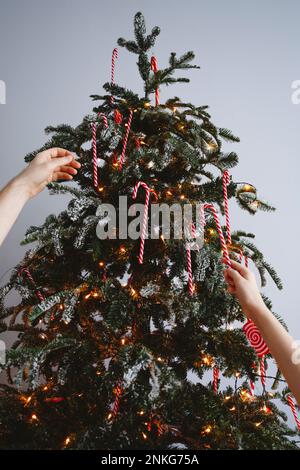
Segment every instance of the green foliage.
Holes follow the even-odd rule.
[[[179,57],[172,52],[165,68],[160,63],[158,73],[151,72],[149,52],[154,46],[160,29],[156,26],[148,35],[143,14],[137,13],[134,19],[134,40],[119,39],[118,44],[137,55],[137,67],[144,83],[145,96],[141,96],[119,84],[105,83],[103,95],[93,94],[92,101],[97,102],[92,115],[85,116],[77,127],[62,124],[45,128],[50,140],[40,149],[24,157],[29,163],[39,151],[55,146],[64,147],[77,153],[81,163],[75,186],[58,183],[49,184],[50,195],[69,195],[68,207],[58,215],[49,215],[43,225],[29,227],[22,243],[35,245],[13,271],[9,282],[0,289],[0,332],[14,334],[14,342],[7,355],[6,371],[9,385],[0,387],[0,449],[168,449],[179,446],[191,449],[296,449],[295,433],[287,427],[285,414],[279,410],[264,389],[252,400],[244,400],[241,392],[247,390],[250,378],[260,387],[258,374],[252,368],[258,361],[241,328],[244,316],[238,302],[228,293],[224,282],[221,247],[213,217],[207,214],[204,247],[191,253],[195,295],[188,295],[185,240],[146,240],[143,265],[138,264],[139,240],[97,239],[95,231],[99,218],[96,214],[97,205],[103,202],[117,206],[119,195],[131,195],[136,181],[143,181],[156,191],[160,203],[188,203],[211,202],[223,213],[222,171],[237,166],[239,159],[237,153],[224,148],[224,144],[240,142],[231,131],[212,122],[207,105],[198,106],[183,102],[176,96],[154,108],[149,99],[158,87],[189,80],[174,73],[193,69],[194,54],[190,51]],[[268,273],[280,290],[283,285],[276,272],[253,242],[254,234],[238,230],[232,234],[232,242],[255,264],[264,286]],[[228,196],[235,199],[242,208],[253,214],[258,210],[271,211],[273,207],[259,200],[255,190],[247,191],[232,179],[228,187]],[[97,122],[97,148],[101,163],[98,189],[93,187],[93,154],[91,146],[91,122]],[[130,107],[134,112],[122,171],[117,171],[115,158],[121,155]],[[213,393],[212,364],[216,364],[231,385],[223,391],[223,380],[218,394]],[[123,388],[118,413],[111,419],[117,385]],[[6,299],[15,289],[21,297],[17,305],[7,306]],[[30,269],[34,282],[19,273],[23,267]],[[123,116],[122,125],[114,123],[114,114],[117,109]],[[275,374],[273,388],[277,389],[281,375]],[[260,411],[266,403],[271,410],[269,415]],[[103,125],[102,112],[108,117],[108,129]],[[271,301],[264,295],[265,304],[272,310]],[[282,398],[277,390],[274,399]],[[39,292],[46,298],[41,302]]]

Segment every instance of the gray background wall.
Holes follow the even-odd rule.
[[[300,105],[293,105],[291,99],[291,82],[300,78],[299,43],[300,2],[296,0],[254,0],[250,1],[224,0],[149,1],[143,0],[54,0],[50,1],[36,0],[0,0],[0,79],[7,83],[7,103],[0,106],[0,153],[1,159],[0,186],[23,168],[23,155],[45,143],[43,129],[48,124],[69,123],[75,126],[91,108],[90,93],[101,92],[101,85],[109,79],[111,52],[119,36],[132,37],[132,21],[134,13],[140,9],[145,14],[148,26],[160,25],[162,31],[154,51],[159,64],[165,64],[171,51],[183,52],[193,48],[201,71],[190,71],[191,84],[174,86],[163,91],[161,98],[177,95],[196,104],[209,104],[215,123],[232,129],[241,139],[241,143],[230,147],[240,154],[240,164],[232,173],[236,180],[252,182],[259,190],[259,195],[277,207],[277,213],[258,213],[254,218],[241,211],[234,202],[231,206],[233,227],[252,231],[257,234],[256,242],[281,275],[285,289],[279,293],[271,281],[264,290],[273,300],[275,309],[287,322],[294,337],[300,339],[300,328],[298,298],[299,240],[300,225],[298,217],[299,189],[299,135]],[[24,251],[19,242],[28,226],[41,223],[50,212],[58,212],[66,206],[65,197],[50,197],[46,191],[27,205],[0,251],[0,276],[19,261]],[[116,67],[116,80],[123,85],[141,92],[142,85],[136,69],[134,56],[121,49]]]

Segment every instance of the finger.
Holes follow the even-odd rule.
[[[243,277],[239,272],[234,269],[230,268],[227,269],[227,274],[229,281],[235,285],[238,281],[239,283]]]
[[[80,162],[78,161],[74,158],[73,159],[70,163],[69,165],[73,166],[74,168],[79,169],[81,166]]]
[[[63,166],[59,168],[59,171],[68,173],[74,175],[76,175],[78,173],[76,169],[70,166]]]
[[[61,157],[72,156],[74,159],[74,153],[73,153],[68,150],[62,148],[56,147],[48,150],[45,152],[49,152],[52,158],[57,158]]]
[[[227,272],[228,271],[224,272],[225,283],[226,282],[228,286],[234,287],[235,284],[234,283],[230,276],[227,273]]]
[[[73,155],[68,155],[70,156],[60,157],[54,158],[50,163],[52,170],[58,169],[70,163],[73,159]]]
[[[238,262],[232,259],[231,260],[231,264],[233,269],[240,273],[243,277],[247,278],[249,274],[249,269],[244,266],[243,266]]]
[[[73,176],[68,173],[62,172],[56,172],[53,174],[52,181],[63,180],[72,180],[73,178]]]
[[[235,294],[236,292],[235,288],[231,286],[230,285],[227,289],[227,291],[231,294]]]

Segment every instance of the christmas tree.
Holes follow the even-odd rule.
[[[52,147],[68,148],[79,156],[82,168],[77,177],[77,187],[56,183],[49,184],[50,194],[71,194],[67,209],[57,216],[50,215],[42,226],[28,228],[23,244],[36,243],[14,270],[7,285],[2,287],[0,299],[1,331],[17,332],[17,340],[8,352],[5,367],[9,381],[0,388],[0,446],[4,449],[169,449],[177,447],[191,449],[295,449],[294,432],[286,424],[286,415],[274,403],[274,398],[286,401],[284,393],[278,391],[279,374],[275,377],[271,394],[267,365],[267,350],[261,360],[249,343],[242,327],[245,319],[238,302],[227,291],[224,281],[222,256],[242,257],[258,269],[263,286],[268,273],[280,289],[282,282],[253,242],[254,234],[238,230],[231,234],[227,198],[234,198],[242,208],[253,214],[258,210],[272,211],[272,207],[258,199],[254,185],[231,181],[228,171],[239,163],[237,153],[223,151],[224,143],[240,141],[230,130],[213,125],[207,107],[181,102],[177,96],[160,104],[159,90],[162,86],[190,80],[175,75],[177,71],[195,68],[193,51],[179,57],[171,52],[167,68],[159,68],[156,59],[149,54],[160,31],[157,26],[147,35],[143,14],[137,13],[134,19],[135,40],[118,39],[118,45],[137,55],[137,66],[144,84],[145,95],[141,97],[114,82],[114,65],[118,50],[113,51],[112,80],[104,85],[105,95],[91,95],[96,104],[92,112],[75,128],[65,124],[45,129],[52,136],[43,148],[26,156],[27,163],[40,151]],[[102,240],[96,234],[96,226],[104,227],[107,221],[96,212],[100,203],[118,207],[119,196],[135,197],[138,202],[144,203],[146,191],[150,209],[156,203],[200,205],[206,218],[200,227],[205,243],[192,251],[187,235],[184,239],[147,238],[140,222],[141,240],[120,239],[118,224],[113,237]],[[7,307],[6,296],[16,290],[20,296],[19,305]],[[221,229],[217,220],[225,215],[227,224]],[[267,307],[272,308],[271,301],[264,297]]]

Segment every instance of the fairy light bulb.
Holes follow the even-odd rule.
[[[69,437],[67,437],[64,442],[65,446],[69,445],[71,441],[71,438]]]
[[[138,412],[138,415],[143,416],[145,414],[144,410],[142,410]]]
[[[152,106],[151,105],[150,102],[145,102],[144,105],[145,108],[148,109]]]
[[[210,434],[212,431],[212,426],[210,425],[208,425],[204,428],[203,433],[208,434]]]
[[[103,268],[105,265],[104,261],[99,261],[99,263],[98,263],[100,268]]]
[[[120,342],[121,342],[121,345],[125,345],[126,341],[125,337],[124,339],[123,337]]]
[[[229,410],[229,411],[234,412],[236,409],[235,405],[234,407],[233,405]]]
[[[112,417],[112,413],[111,412],[107,415],[107,419],[110,420]]]
[[[181,194],[183,195],[180,195],[180,199],[183,200],[185,199],[185,195]]]
[[[103,186],[99,186],[97,189],[99,193],[103,192],[104,191],[104,187]]]
[[[38,418],[36,414],[34,412],[31,416],[32,421],[38,421]]]
[[[142,436],[144,440],[148,440],[146,439],[148,438],[146,433],[142,432]]]

